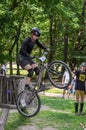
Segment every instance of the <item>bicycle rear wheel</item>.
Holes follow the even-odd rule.
[[[26,117],[32,117],[36,115],[39,111],[41,106],[41,103],[39,95],[36,93],[28,91],[22,91],[19,95],[16,103],[17,107],[17,109],[19,112],[21,114]]]
[[[54,87],[62,89],[68,87],[71,82],[72,78],[71,72],[69,66],[68,68],[67,64],[62,61],[61,61],[57,60],[59,61],[54,61],[49,64],[48,69],[48,73],[49,79],[51,83]],[[66,83],[64,84],[62,83],[62,79],[65,71],[66,72],[68,73],[68,78]]]

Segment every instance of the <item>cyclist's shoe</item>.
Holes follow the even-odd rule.
[[[28,85],[29,86],[25,86],[25,90],[31,91],[35,90],[32,88]]]
[[[50,87],[49,86],[41,85],[39,89],[42,91],[44,91],[50,89]]]
[[[22,108],[26,107],[26,103],[24,97],[20,102],[22,107],[24,107]]]

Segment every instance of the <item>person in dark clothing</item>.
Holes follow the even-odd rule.
[[[85,89],[86,85],[85,87],[86,79],[86,70],[85,72],[86,67],[86,63],[85,62],[81,64],[80,69],[75,72],[76,78],[75,91],[75,97],[76,97],[74,105],[75,109],[75,114],[78,115],[82,115],[82,114],[84,103]],[[80,110],[78,114],[78,112],[79,98],[80,100]]]
[[[5,71],[2,69],[2,65],[0,63],[0,75],[5,75]]]
[[[18,61],[19,65],[24,69],[28,71],[28,74],[26,78],[25,88],[27,89],[31,89],[29,84],[30,84],[31,79],[33,75],[34,70],[37,76],[39,73],[39,69],[37,65],[33,60],[33,57],[31,55],[33,49],[34,51],[34,46],[36,45],[40,48],[46,51],[48,51],[48,48],[41,44],[38,39],[39,38],[41,34],[38,28],[32,28],[31,32],[31,36],[29,37],[24,40],[19,52],[19,56]]]

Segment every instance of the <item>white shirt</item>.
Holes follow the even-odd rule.
[[[64,79],[64,83],[68,83],[69,81],[69,74],[66,70],[63,75]]]
[[[7,69],[5,65],[3,65],[2,68],[6,73]]]

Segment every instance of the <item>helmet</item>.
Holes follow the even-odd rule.
[[[80,65],[83,67],[86,67],[86,62],[84,62]]]
[[[31,33],[32,33],[38,37],[40,37],[41,33],[40,33],[39,29],[34,27],[33,29],[32,27]]]

